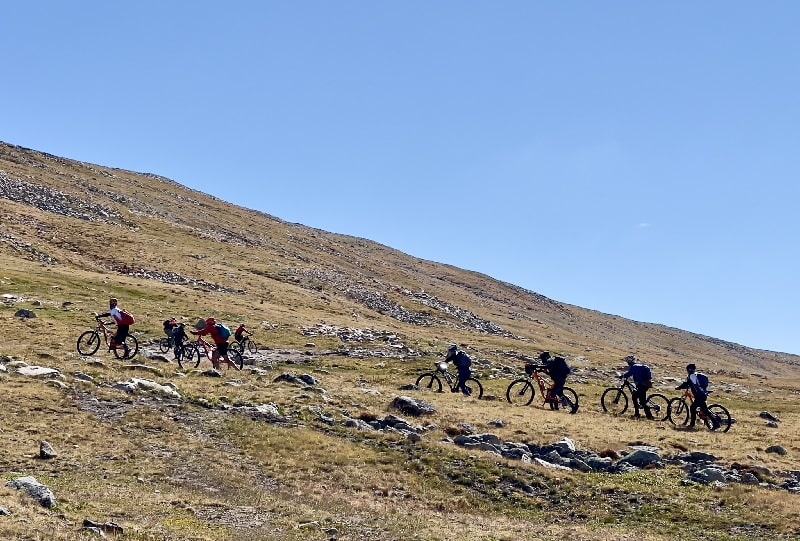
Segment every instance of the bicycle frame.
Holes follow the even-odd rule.
[[[103,321],[99,316],[95,316],[96,327],[81,334],[78,339],[77,344],[77,349],[80,354],[84,356],[90,356],[95,354],[103,342],[109,350],[113,350],[116,357],[121,359],[132,358],[138,353],[138,342],[132,334],[128,333],[125,339],[125,344],[115,344],[113,348],[111,346],[111,338],[114,336],[109,328],[116,323]],[[127,356],[124,352],[121,355],[120,351],[127,351]]]
[[[627,376],[619,386],[611,387],[605,389],[601,396],[601,405],[604,411],[613,415],[621,415],[628,411],[629,402],[632,402],[636,414],[643,407],[646,415],[656,421],[662,421],[666,419],[669,413],[669,399],[662,394],[655,392],[646,392],[643,406],[637,403],[636,396],[638,388]]]
[[[534,399],[537,386],[542,398],[542,405],[554,410],[563,408],[570,413],[576,413],[578,409],[578,397],[576,392],[565,385],[560,396],[553,396],[552,391],[555,385],[541,374],[541,368],[528,363],[525,368],[525,376],[513,380],[509,385],[506,391],[506,398],[509,403],[521,405],[530,405]]]
[[[719,404],[707,404],[706,408],[711,412],[711,416],[707,415],[701,409],[697,408],[696,413],[697,418],[701,420],[706,427],[713,431],[727,432],[731,426],[732,420],[730,414],[726,408]],[[669,402],[669,421],[676,425],[684,425],[689,422],[689,418],[695,399],[691,389],[686,388],[680,397],[674,398]]]
[[[416,385],[421,388],[431,390],[437,392],[442,392],[443,386],[447,386],[451,392],[455,392],[459,391],[459,378],[448,370],[449,363],[445,362],[434,362],[435,370],[420,375],[416,381]],[[472,390],[471,396],[478,398],[483,397],[483,387],[479,380],[473,377],[469,377],[466,383],[467,388]]]
[[[538,370],[534,370],[531,376],[533,380],[535,380],[539,387],[540,393],[543,398],[543,405],[550,404],[558,404],[559,401],[558,397],[554,397],[551,392],[555,384],[554,382],[549,382],[542,376]]]
[[[444,368],[440,365],[445,363],[441,363],[437,365],[437,372],[443,375],[447,384],[450,388],[451,391],[456,390],[458,385],[458,379],[454,377],[449,371],[446,365]]]

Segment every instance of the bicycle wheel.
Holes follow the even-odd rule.
[[[575,414],[578,410],[579,406],[578,396],[576,392],[572,389],[568,387],[563,387],[563,395],[561,398],[561,406],[562,410],[567,412],[571,414]]]
[[[723,406],[719,404],[713,404],[708,406],[710,413],[720,422],[716,429],[714,428],[712,418],[708,418],[704,419],[704,423],[709,430],[716,431],[726,432],[729,430],[731,423],[731,417],[727,409]]]
[[[160,339],[159,344],[159,351],[162,353],[167,353],[171,347],[169,337],[164,337]]]
[[[235,340],[229,344],[229,350],[235,350],[242,354],[244,353],[244,348],[243,344]]]
[[[683,398],[672,398],[668,404],[668,414],[667,416],[670,422],[677,426],[683,426],[688,424],[690,415],[689,406]]]
[[[465,384],[471,391],[470,396],[480,399],[483,394],[483,389],[482,385],[478,379],[472,378],[468,378]]]
[[[526,406],[531,404],[535,395],[535,389],[531,381],[523,378],[514,381],[507,387],[506,396],[508,402],[515,405],[522,405]]]
[[[77,342],[77,349],[80,354],[84,356],[90,356],[95,354],[99,348],[101,340],[99,334],[96,330],[90,330],[81,334]]]
[[[439,377],[434,373],[426,373],[418,377],[416,382],[416,386],[421,390],[426,390],[439,393],[442,392],[442,383]]]
[[[624,414],[628,407],[628,398],[622,388],[616,387],[611,388],[607,388],[601,396],[601,404],[604,411],[613,415],[620,415]]]
[[[179,358],[179,365],[182,368],[197,368],[201,362],[202,352],[196,342],[184,345],[181,352],[182,354]]]
[[[231,348],[227,352],[229,362],[234,364],[241,370],[243,367],[243,357],[239,351]]]
[[[195,351],[194,344],[188,343],[187,344],[183,344],[179,347],[176,355],[176,359],[180,368],[190,368],[190,363],[195,355]]]
[[[247,343],[247,347],[248,351],[252,354],[256,354],[258,351],[258,347],[256,343],[252,340],[248,339]]]
[[[124,348],[117,348],[113,350],[114,354],[117,359],[130,359],[134,357],[138,352],[139,346],[138,341],[134,335],[128,334],[125,339],[124,342],[128,349],[128,353],[126,356]]]
[[[663,421],[667,419],[669,412],[669,400],[666,396],[656,393],[648,396],[646,402],[655,421]]]

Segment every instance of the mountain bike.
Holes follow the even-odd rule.
[[[676,425],[684,426],[689,424],[690,417],[690,410],[694,397],[690,389],[685,389],[684,394],[680,397],[674,398],[669,401],[668,414],[669,421]],[[713,431],[718,430],[722,432],[727,432],[730,428],[732,422],[730,414],[726,408],[719,404],[709,404],[707,407],[713,418],[705,414],[699,409],[697,411],[697,416],[705,425],[709,430]],[[719,425],[715,430],[714,426],[714,418],[718,421]]]
[[[113,350],[115,357],[119,359],[129,359],[134,357],[138,352],[139,347],[138,341],[134,335],[129,332],[123,343],[128,347],[128,355],[124,353],[125,349],[120,345],[112,349],[110,340],[114,333],[108,328],[115,325],[114,321],[107,322],[96,316],[97,327],[81,334],[77,341],[77,350],[83,356],[90,356],[95,354],[103,341],[109,350]]]
[[[526,363],[525,370],[527,376],[512,381],[507,388],[506,397],[509,403],[517,405],[530,405],[534,400],[537,385],[540,393],[543,398],[542,406],[548,405],[552,410],[558,410],[561,405],[569,414],[575,414],[579,407],[578,395],[573,389],[564,386],[561,397],[553,396],[551,392],[553,384],[543,377],[541,373],[541,368],[531,363]]]
[[[442,361],[434,363],[436,370],[431,372],[424,373],[417,378],[416,384],[419,388],[441,393],[443,389],[443,380],[453,393],[459,392],[458,379],[457,375],[453,375],[448,369],[450,363]],[[473,377],[469,377],[465,384],[467,388],[471,389],[471,396],[481,399],[483,393],[483,387],[479,380]]]
[[[256,354],[258,351],[258,347],[257,343],[247,336],[243,336],[241,341],[234,340],[231,345],[231,347],[239,351],[240,354],[243,355],[246,349],[252,354]]]
[[[627,411],[629,402],[628,393],[631,397],[631,402],[636,389],[635,385],[626,377],[620,386],[607,388],[601,396],[601,404],[604,411],[616,416],[624,414]],[[651,413],[654,420],[661,421],[667,419],[669,412],[669,400],[665,395],[657,393],[647,395],[645,402]]]
[[[187,368],[191,367],[198,368],[204,357],[213,363],[212,356],[217,347],[204,340],[202,336],[198,335],[196,341],[190,342],[183,344],[179,350],[177,360],[180,368]],[[243,359],[240,353],[236,350],[229,346],[227,353],[228,360],[227,363],[229,367],[233,367],[237,370],[241,370],[243,366]],[[220,358],[219,363],[227,362]]]

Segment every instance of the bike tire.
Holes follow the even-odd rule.
[[[180,368],[184,369],[190,367],[189,364],[193,356],[193,349],[192,344],[182,344],[178,349],[176,355],[176,359]]]
[[[483,386],[479,380],[471,377],[466,381],[465,385],[472,391],[470,396],[480,399],[483,395]]]
[[[198,368],[201,361],[202,355],[201,351],[197,343],[193,342],[183,346],[181,359],[179,361],[179,365],[183,368]]]
[[[164,337],[159,340],[159,351],[162,353],[167,353],[171,348],[170,344],[170,340],[168,337]]]
[[[228,360],[232,363],[236,365],[240,371],[243,367],[243,357],[241,353],[237,350],[233,349],[228,349]]]
[[[561,405],[563,410],[571,414],[576,414],[579,408],[579,401],[577,393],[573,389],[568,387],[564,387],[562,393],[562,400]]]
[[[646,402],[655,421],[662,421],[666,420],[669,414],[669,399],[665,396],[656,392],[647,397]]]
[[[669,401],[668,410],[668,418],[671,423],[677,426],[686,426],[689,422],[690,417],[689,404],[682,398],[674,398]]]
[[[612,387],[605,390],[601,396],[601,405],[604,411],[613,415],[618,416],[623,414],[627,411],[628,405],[628,397],[622,388],[618,387]]]
[[[128,346],[128,353],[126,356],[124,349],[118,347],[113,350],[114,354],[117,359],[125,360],[130,359],[136,356],[138,352],[139,348],[138,341],[134,335],[128,334],[125,339],[124,343]]]
[[[81,334],[77,341],[77,351],[83,356],[90,356],[95,354],[99,348],[101,341],[98,331],[90,330]]]
[[[426,373],[418,377],[416,381],[416,386],[421,390],[425,390],[433,392],[441,393],[443,388],[441,380],[435,373]]]
[[[252,340],[248,340],[247,343],[247,347],[248,351],[252,354],[254,354],[258,353],[258,345]]]
[[[704,423],[709,430],[723,432],[727,432],[731,425],[731,418],[730,414],[726,408],[719,404],[712,404],[708,406],[708,408],[712,415],[716,416],[719,421],[719,426],[715,429],[713,426],[713,422],[711,418],[704,419]]]
[[[507,401],[511,404],[526,406],[530,405],[534,399],[535,395],[535,389],[531,381],[522,377],[510,383],[507,389],[506,394]]]

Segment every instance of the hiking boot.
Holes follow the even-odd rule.
[[[718,418],[712,418],[712,430],[716,430],[720,428],[720,422]]]
[[[123,358],[127,359],[130,358],[130,348],[126,345],[124,345],[124,353]]]

